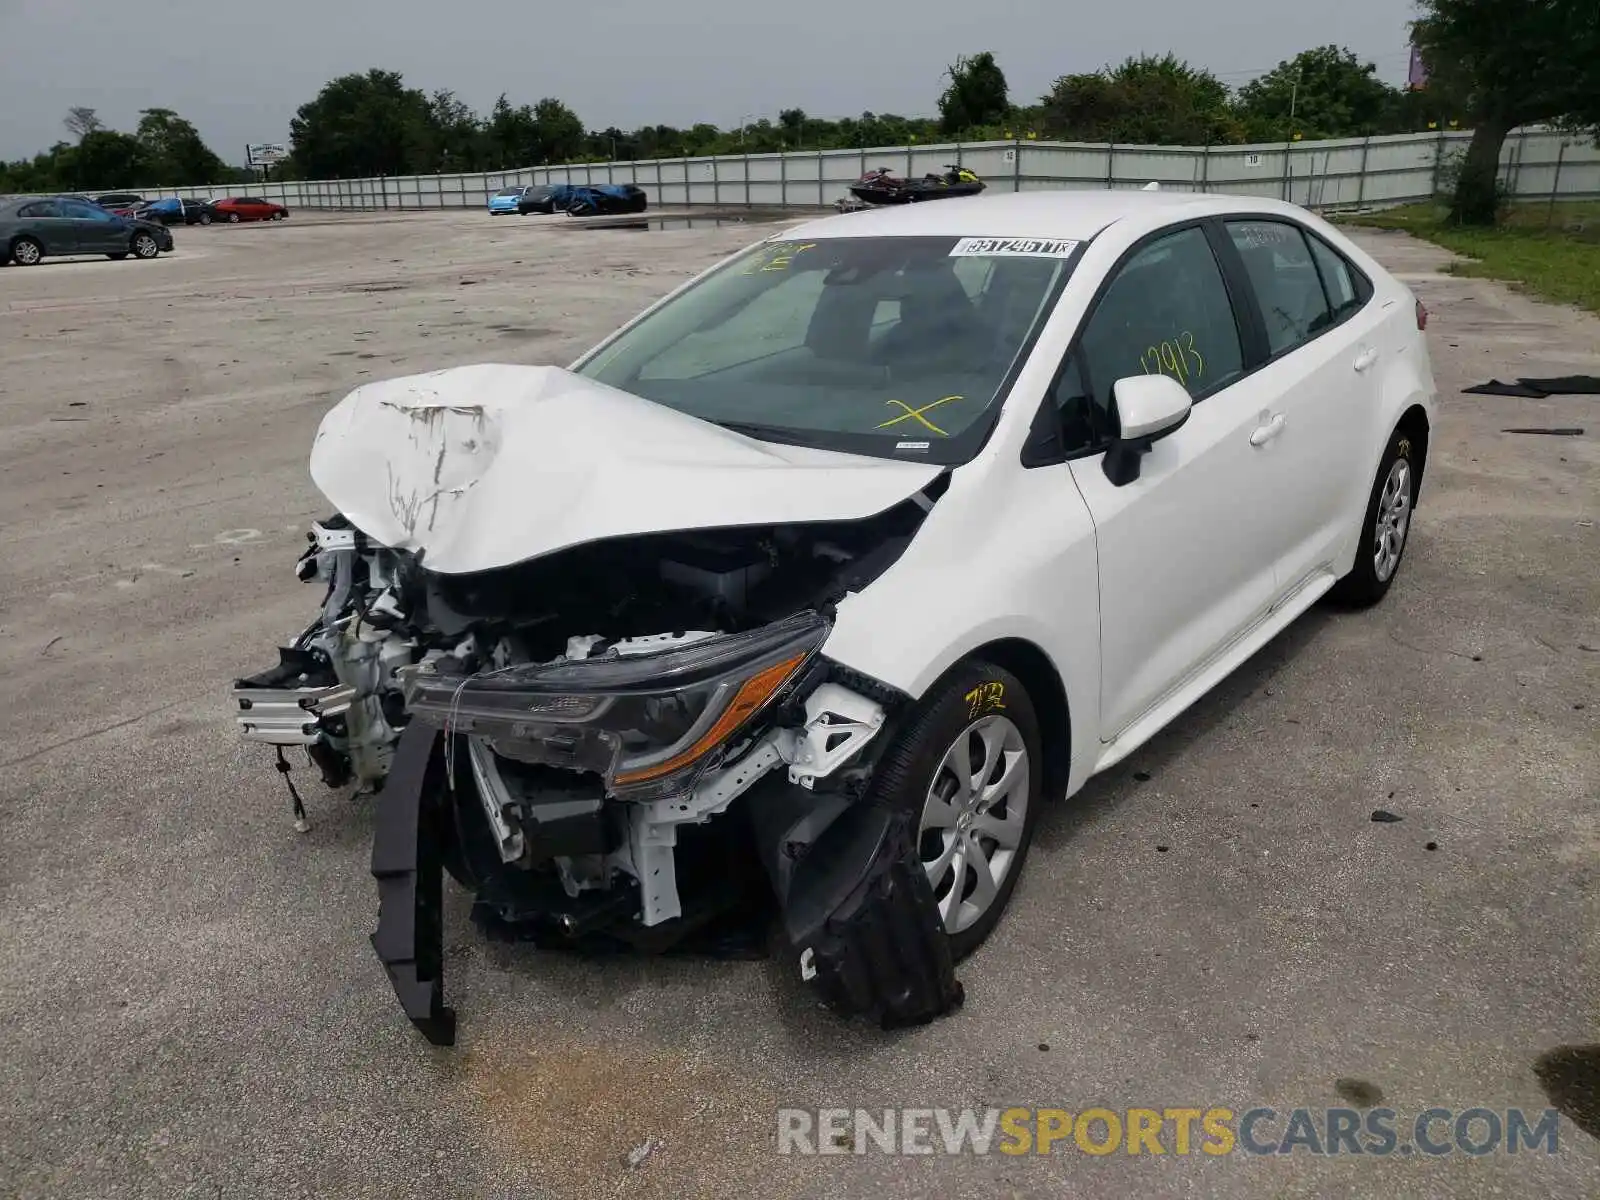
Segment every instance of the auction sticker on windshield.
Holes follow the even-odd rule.
[[[949,256],[954,257],[987,256],[1018,256],[1060,258],[1070,257],[1080,243],[1075,240],[1052,240],[1009,238],[963,238],[951,250]]]

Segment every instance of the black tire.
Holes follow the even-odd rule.
[[[1338,581],[1328,594],[1335,603],[1352,608],[1372,607],[1384,598],[1403,564],[1419,488],[1421,463],[1414,440],[1402,430],[1396,430],[1389,439],[1379,465],[1364,513],[1355,562],[1350,572]],[[1392,525],[1392,517],[1380,528],[1380,512],[1393,475],[1404,470],[1405,516],[1392,563],[1385,575],[1380,568],[1379,555],[1380,543]]]
[[[274,212],[270,219],[274,221],[280,221],[285,218],[286,214],[278,212]]]
[[[961,960],[978,948],[998,924],[1022,873],[1042,802],[1043,763],[1040,732],[1035,708],[1022,682],[1004,669],[980,660],[959,664],[928,692],[904,723],[880,761],[872,785],[871,798],[910,813],[924,864],[938,858],[939,833],[931,829],[928,836],[919,832],[929,793],[942,780],[944,758],[969,728],[991,717],[1005,717],[1020,735],[1028,771],[1021,835],[993,899],[970,926],[948,935],[953,959]],[[971,873],[964,869],[960,880],[946,886],[949,876],[933,881],[937,899],[943,897],[957,884],[970,893]]]
[[[160,247],[153,235],[147,232],[134,233],[130,246],[132,254],[139,259],[154,259],[160,254]]]
[[[208,212],[203,212],[198,216],[198,221],[202,226],[206,226],[212,223],[213,220],[212,215]]]
[[[129,256],[129,252],[119,252],[109,253],[105,256],[112,261],[120,261],[124,260]]]
[[[32,237],[22,236],[13,240],[10,249],[10,260],[21,266],[29,266],[36,265],[44,256],[42,244]]]
[[[226,218],[229,223],[239,223],[241,220],[240,214],[236,212],[229,212]]]

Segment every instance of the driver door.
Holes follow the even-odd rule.
[[[1080,447],[1068,465],[1096,529],[1101,611],[1101,739],[1113,741],[1267,613],[1275,595],[1274,540],[1269,535],[1276,517],[1261,458],[1249,441],[1263,407],[1246,372],[1247,346],[1228,286],[1204,226],[1194,224],[1156,234],[1125,258],[1086,322],[1056,389],[1068,451]],[[1193,403],[1189,418],[1141,457],[1138,478],[1119,486],[1106,476],[1104,448],[1117,430],[1112,388],[1118,378],[1148,373],[1168,373],[1188,389]]]
[[[102,208],[83,201],[59,201],[64,215],[70,219],[79,253],[114,253],[128,250],[128,235],[126,222]]]

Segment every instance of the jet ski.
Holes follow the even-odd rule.
[[[967,168],[947,164],[944,173],[928,173],[919,180],[912,181],[893,176],[887,167],[876,168],[862,175],[849,189],[852,196],[865,204],[874,205],[904,204],[936,199],[975,195],[983,191],[986,185],[976,173]]]

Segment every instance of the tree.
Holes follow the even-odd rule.
[[[501,168],[529,165],[538,161],[539,147],[539,125],[533,109],[527,105],[513,107],[503,92],[498,98],[491,112],[485,131],[490,165]]]
[[[435,91],[429,101],[429,124],[432,140],[430,159],[438,164],[432,169],[440,171],[470,171],[487,165],[484,161],[486,131],[483,123],[466,103],[458,99],[452,90],[443,89]]]
[[[69,109],[64,122],[67,129],[80,140],[86,135],[104,129],[104,124],[98,117],[93,107],[74,106]]]
[[[1296,132],[1309,139],[1364,136],[1383,132],[1397,110],[1398,91],[1378,79],[1375,63],[1363,63],[1351,52],[1334,44],[1303,51],[1240,89],[1236,105],[1252,140],[1286,140]]]
[[[1499,158],[1507,134],[1519,126],[1548,121],[1600,133],[1600,11],[1593,0],[1420,0],[1423,16],[1413,24],[1413,35],[1429,72],[1428,89],[1441,88],[1464,99],[1464,115],[1474,132],[1456,181],[1451,207],[1452,219],[1465,224],[1492,225],[1499,218]]]
[[[1160,57],[1145,55],[1095,73],[1061,77],[1042,102],[1042,123],[1050,134],[1070,140],[1140,144],[1199,145],[1242,141],[1243,126],[1231,110],[1227,87],[1208,71],[1192,67],[1170,54]]]
[[[227,172],[226,164],[207,147],[194,125],[169,108],[143,109],[135,136],[149,164],[150,174],[146,182],[162,185],[199,185],[222,182]]]
[[[98,188],[137,186],[149,181],[154,165],[143,144],[135,137],[112,130],[96,129],[85,133],[78,144],[64,158],[63,185],[70,190],[86,190]]]
[[[949,82],[938,102],[941,131],[946,134],[956,134],[966,129],[1003,122],[1010,111],[1007,82],[991,51],[983,51],[971,57],[961,57],[945,71]]]
[[[304,178],[331,178],[414,174],[433,169],[437,142],[429,98],[419,89],[405,87],[400,73],[374,68],[364,74],[350,73],[327,83],[313,100],[301,106],[289,126],[296,168]]]
[[[576,113],[559,99],[547,97],[536,102],[533,110],[542,162],[557,163],[572,161],[580,157],[585,139],[585,128]]]

